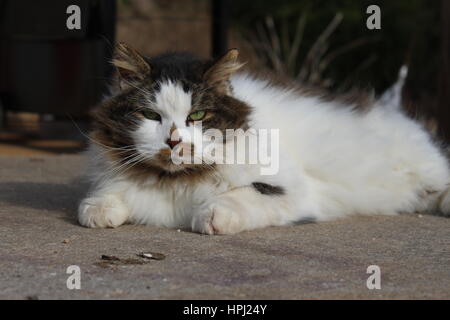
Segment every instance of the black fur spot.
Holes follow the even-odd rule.
[[[262,194],[267,195],[284,195],[285,193],[283,187],[279,186],[273,186],[265,183],[255,182],[251,184],[253,185],[253,187]]]
[[[177,81],[181,81],[185,83],[202,83],[203,65],[202,61],[192,54],[185,52],[170,52],[150,59],[145,58],[151,67],[151,76],[154,81],[163,81],[168,80]]]

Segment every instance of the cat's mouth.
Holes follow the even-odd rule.
[[[190,143],[185,143],[181,142],[173,148],[165,148],[161,149],[155,157],[156,162],[157,161],[159,166],[165,170],[170,172],[174,172],[181,171],[196,164],[201,164],[201,161],[198,163],[195,156],[194,151],[194,145]]]

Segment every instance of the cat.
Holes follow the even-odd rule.
[[[368,108],[358,109],[356,105],[305,94],[298,90],[274,85],[268,80],[258,79],[240,70],[243,64],[238,61],[238,49],[232,49],[216,60],[203,61],[187,53],[168,53],[152,58],[145,57],[124,44],[118,43],[113,62],[118,72],[111,95],[95,110],[88,154],[90,162],[88,176],[93,186],[79,205],[78,218],[81,225],[94,228],[117,227],[125,223],[153,225],[171,228],[184,228],[204,234],[230,234],[263,227],[289,225],[304,221],[322,221],[353,215],[395,215],[399,213],[438,212],[444,215],[450,215],[449,163],[442,148],[435,143],[428,132],[416,121],[408,117],[399,109],[373,100]],[[260,130],[278,130],[277,146],[279,153],[276,171],[262,175],[263,163],[211,163],[201,158],[200,147],[192,135],[203,134],[210,128],[225,134],[211,143],[216,146],[226,146],[252,129],[252,135],[259,135]],[[196,159],[195,163],[175,163],[173,153],[177,148]],[[244,153],[256,151],[247,145]],[[226,129],[240,129],[230,135]]]

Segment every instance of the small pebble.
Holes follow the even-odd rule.
[[[160,260],[161,260],[165,259],[165,255],[161,253],[149,252],[143,252],[139,254],[138,255],[138,256],[149,259]]]
[[[101,258],[103,260],[116,261],[120,261],[120,259],[119,258],[114,256],[102,255]]]

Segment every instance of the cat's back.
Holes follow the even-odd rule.
[[[289,155],[304,168],[309,168],[332,180],[338,179],[344,181],[351,171],[353,177],[368,178],[367,174],[374,174],[373,178],[388,177],[393,167],[408,171],[414,168],[428,169],[428,163],[439,163],[444,168],[446,160],[432,141],[428,132],[418,123],[404,114],[399,108],[381,104],[375,100],[363,109],[358,109],[355,104],[345,103],[340,100],[326,100],[316,96],[302,95],[300,91],[274,86],[268,81],[256,79],[242,73],[232,79],[235,96],[252,106],[251,125],[258,129],[279,129],[280,154]]]
[[[424,139],[428,139],[428,133],[414,120],[409,118],[398,108],[382,104],[374,99],[370,100],[361,108],[357,102],[345,102],[343,98],[327,99],[318,95],[304,94],[301,90],[274,85],[268,80],[254,78],[244,73],[232,77],[233,92],[235,97],[244,101],[252,107],[252,112],[250,116],[250,122],[253,127],[264,129],[280,129],[280,134],[285,133],[286,138],[293,134],[299,142],[317,137],[324,144],[328,141],[323,138],[330,140],[342,139],[347,140],[352,139],[356,144],[359,138],[372,136],[380,139],[383,137],[389,140],[393,140],[400,136],[408,135],[414,133]]]

